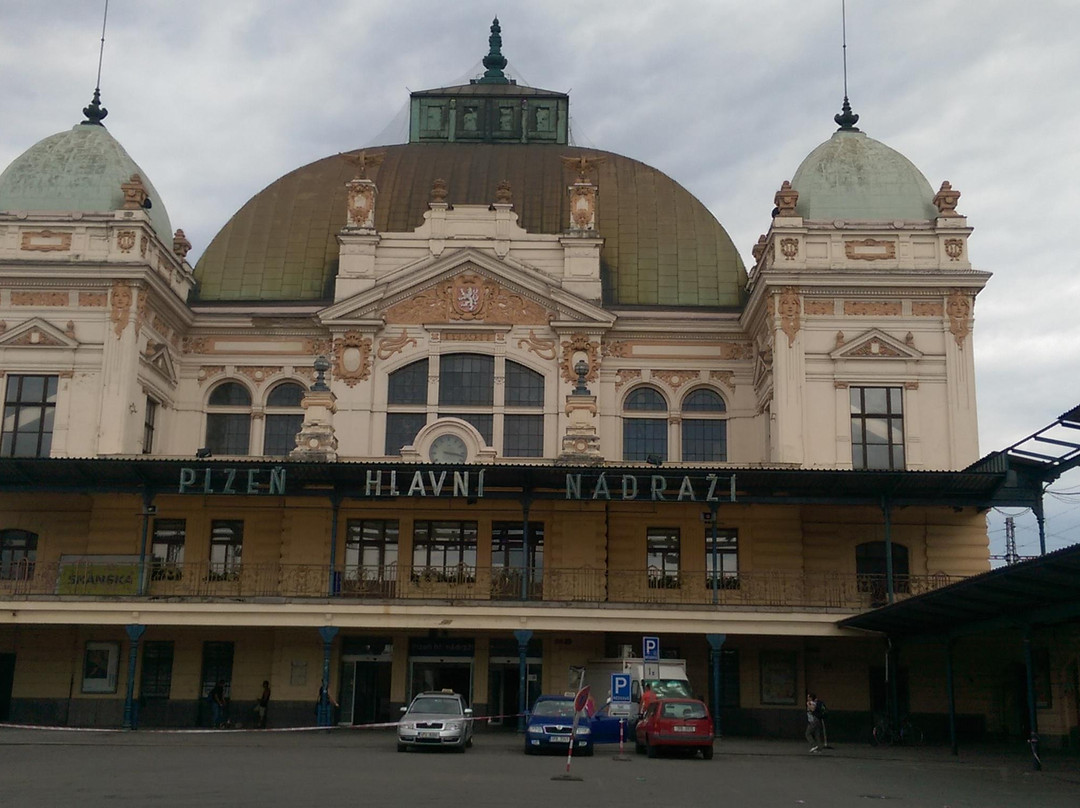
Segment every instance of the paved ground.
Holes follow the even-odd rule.
[[[962,750],[958,759],[942,748],[884,749],[851,745],[811,755],[800,742],[728,739],[718,742],[713,761],[679,758],[650,760],[630,753],[628,763],[613,760],[617,748],[601,747],[594,758],[575,759],[571,770],[581,781],[552,780],[565,772],[565,758],[524,756],[519,735],[481,733],[467,754],[427,751],[398,754],[391,731],[334,730],[329,732],[93,733],[0,728],[0,808],[67,806],[98,808],[201,806],[432,805],[439,808],[586,805],[592,808],[651,806],[758,808],[866,808],[884,801],[899,808],[1075,808],[1080,802],[1080,757],[1045,753],[1043,772],[1034,772],[1024,749],[986,748]]]

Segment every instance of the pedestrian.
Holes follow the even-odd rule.
[[[657,696],[650,683],[646,682],[644,685],[640,705],[640,714],[643,716],[650,705],[657,700]]]
[[[262,729],[266,728],[267,714],[267,710],[271,694],[270,686],[268,681],[264,680],[262,684],[262,692],[258,699],[254,708],[256,719],[256,727]]]
[[[823,704],[814,693],[808,691],[806,702],[807,727],[805,734],[806,739],[811,746],[810,752],[815,753],[824,747],[823,726],[822,718]]]
[[[316,709],[316,723],[320,726],[331,726],[333,723],[334,712],[339,706],[330,691],[328,683],[325,680],[321,682],[318,695]]]
[[[211,707],[211,724],[213,728],[220,728],[224,725],[227,714],[227,702],[225,696],[225,682],[219,679],[208,695],[208,699]]]

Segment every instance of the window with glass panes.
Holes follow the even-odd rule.
[[[521,569],[523,556],[523,530],[524,526],[522,521],[499,521],[492,523],[491,546],[491,565],[493,569]],[[529,526],[527,567],[538,576],[542,572],[543,562],[544,524],[540,522],[529,521]]]
[[[691,391],[683,400],[681,427],[682,460],[690,462],[721,462],[727,460],[726,408],[723,398],[715,391],[703,388]]]
[[[738,587],[738,543],[737,530],[725,528],[717,528],[715,532],[715,542],[712,528],[706,525],[705,544],[705,556],[706,584],[708,588],[733,589]]]
[[[5,529],[0,531],[0,580],[27,580],[33,578],[36,561],[36,554],[38,539],[37,533],[19,529]]]
[[[346,577],[359,580],[375,580],[381,578],[396,566],[398,560],[399,520],[371,519],[348,520],[345,551]]]
[[[49,457],[53,432],[58,384],[58,377],[46,375],[8,375],[5,387],[3,422],[0,432],[0,456],[11,457]]]
[[[208,401],[205,447],[216,455],[247,455],[250,450],[251,398],[247,388],[236,382],[225,382],[213,390]]]
[[[662,394],[653,388],[642,387],[634,390],[627,396],[623,408],[623,459],[629,461],[644,461],[651,455],[666,461],[668,457],[668,436],[667,403]]]
[[[243,538],[243,520],[212,520],[211,525],[210,550],[210,566],[211,574],[223,577],[236,576],[240,572]]]
[[[413,535],[413,576],[422,579],[462,582],[474,580],[477,557],[477,521],[433,521],[419,520],[414,522]]]
[[[659,588],[678,588],[680,584],[680,533],[679,528],[647,527],[646,558],[649,586]]]
[[[271,390],[267,398],[265,412],[264,441],[263,454],[269,456],[287,456],[296,446],[296,436],[302,427],[304,414],[301,404],[305,391],[304,387],[295,383],[285,383],[278,385]]]
[[[145,401],[144,426],[142,454],[150,454],[153,450],[157,416],[159,404],[154,399],[147,397]]]
[[[852,462],[854,469],[905,469],[902,389],[898,387],[850,387]]]
[[[142,660],[140,686],[139,694],[141,698],[168,699],[171,691],[171,681],[174,653],[174,645],[172,641],[142,641]]]
[[[888,584],[887,580],[886,543],[882,541],[864,542],[856,546],[856,571],[858,578],[860,591],[874,593],[877,599],[883,598],[887,595]],[[893,591],[906,593],[910,591],[910,580],[909,551],[905,545],[890,541],[892,552]]]
[[[184,519],[154,519],[151,545],[151,577],[155,580],[163,580],[178,579],[182,572],[186,534],[186,523]]]
[[[387,455],[400,455],[402,447],[412,443],[418,433],[429,421],[439,418],[459,418],[474,427],[487,445],[492,445],[500,427],[502,432],[502,455],[510,457],[538,457],[543,455],[544,431],[544,380],[543,375],[519,363],[481,354],[446,354],[410,364],[391,373],[388,382],[385,451]],[[433,401],[429,401],[429,371],[437,378]],[[503,384],[495,385],[496,376],[502,370]]]

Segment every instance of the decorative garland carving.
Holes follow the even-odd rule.
[[[902,308],[900,301],[868,301],[844,300],[843,310],[845,315],[860,316],[901,316]]]
[[[238,366],[236,370],[249,378],[258,385],[268,378],[282,371],[284,367],[278,366]]]
[[[570,340],[562,341],[562,359],[561,366],[563,379],[570,383],[577,382],[578,377],[573,368],[574,363],[573,358],[575,353],[585,353],[589,370],[585,377],[586,381],[593,381],[597,379],[600,359],[599,352],[599,342],[589,341],[588,336],[582,333],[574,333]]]
[[[402,327],[401,334],[397,337],[384,337],[378,341],[377,355],[380,360],[386,360],[395,354],[404,350],[407,346],[411,345],[414,347],[418,345],[417,340],[408,336],[408,330]]]
[[[119,340],[129,321],[132,298],[132,289],[124,283],[116,282],[112,288],[112,308],[110,314],[111,321],[114,325],[114,332]]]
[[[386,312],[386,322],[398,324],[419,324],[458,321],[481,321],[493,324],[525,325],[530,324],[547,324],[555,315],[538,304],[474,272],[464,272],[391,307]]]
[[[734,372],[725,370],[721,371],[713,370],[709,372],[709,380],[717,381],[727,387],[734,392],[736,387],[734,380]]]
[[[615,381],[615,387],[616,391],[626,384],[641,378],[643,372],[639,369],[619,369],[616,374]]]
[[[699,378],[699,371],[693,370],[652,370],[651,375],[662,380],[673,389],[676,390],[680,387],[688,382]]]
[[[182,341],[183,349],[183,354],[204,354],[209,352],[211,347],[211,340],[203,337],[184,337]]]
[[[209,380],[216,376],[224,373],[225,367],[221,365],[211,366],[206,365],[200,367],[197,376],[200,387],[204,385]]]
[[[334,340],[333,345],[334,360],[333,371],[334,376],[345,382],[350,387],[354,387],[358,383],[369,378],[371,369],[372,340],[355,331],[348,331],[341,337]]]
[[[523,338],[518,341],[517,348],[524,348],[533,353],[546,360],[554,360],[557,355],[556,341],[553,339],[541,339],[536,336],[534,330],[530,329],[528,338]]]
[[[333,350],[332,341],[327,338],[306,338],[303,344],[303,353],[310,356],[324,356],[329,354]]]
[[[971,328],[970,319],[973,307],[973,297],[955,288],[947,298],[946,309],[950,324],[950,331],[954,336],[957,345],[962,346],[965,338],[970,332]]]
[[[64,344],[50,335],[35,327],[29,329],[8,343],[9,345],[16,346],[55,347],[63,346]]]
[[[800,298],[793,287],[786,287],[779,296],[777,306],[781,321],[781,330],[787,335],[789,342],[789,347],[793,345],[795,337],[800,329]]]
[[[891,346],[875,338],[869,340],[858,347],[846,353],[845,356],[850,357],[875,357],[898,358],[905,356],[902,353]]]

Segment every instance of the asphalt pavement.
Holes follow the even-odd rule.
[[[565,755],[524,756],[522,737],[511,732],[478,731],[473,748],[462,753],[442,749],[397,753],[393,730],[336,729],[315,731],[99,732],[0,728],[0,808],[173,806],[311,806],[315,805],[485,807],[587,805],[591,808],[674,805],[684,808],[730,806],[734,808],[865,808],[881,802],[901,808],[1075,808],[1080,802],[1080,757],[1044,751],[1042,772],[1034,770],[1026,747],[984,746],[966,748],[955,758],[943,747],[875,748],[868,745],[840,745],[812,755],[801,742],[730,739],[717,741],[713,760],[679,757],[648,759],[627,749],[627,761],[616,760],[617,747],[600,746],[594,757],[573,759],[567,780]]]

